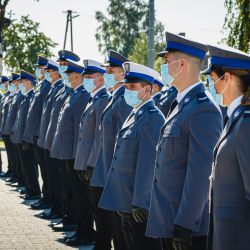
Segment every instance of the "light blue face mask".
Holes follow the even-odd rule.
[[[165,86],[167,86],[171,85],[174,80],[174,76],[173,78],[169,73],[169,65],[167,64],[162,64],[161,67],[161,71],[162,81]]]
[[[12,83],[9,87],[8,89],[10,92],[11,93],[15,92],[16,88],[15,84]]]
[[[214,100],[217,104],[222,105],[223,103],[223,96],[221,94],[217,94],[216,90],[214,86],[219,80],[225,76],[223,75],[224,76],[220,77],[215,83],[212,79],[210,75],[207,76],[207,80],[209,87],[208,85],[208,89],[214,99]]]
[[[91,93],[96,87],[94,83],[94,79],[89,78],[85,78],[83,82],[84,86],[87,91],[87,92]]]
[[[17,86],[19,86],[19,89],[23,95],[25,94],[26,90],[23,84],[21,83]]]
[[[64,72],[66,71],[68,66],[64,65],[60,65],[59,68],[59,73],[63,79],[64,79],[67,74]]]
[[[42,69],[38,68],[36,68],[35,71],[35,76],[39,79],[41,79],[43,76],[42,72],[41,74]]]
[[[115,86],[115,84],[118,82],[115,80],[115,76],[114,74],[110,74],[104,73],[104,83],[107,89],[108,88]]]
[[[0,88],[3,92],[4,90],[5,92],[6,88],[5,84],[0,84]]]
[[[50,82],[52,82],[53,78],[52,80],[51,76],[49,72],[45,72],[45,79]]]
[[[63,82],[65,86],[66,86],[70,88],[72,88],[71,84],[69,80],[69,75],[65,74]]]
[[[126,89],[125,88],[124,97],[124,98],[127,104],[133,107],[135,107],[141,104],[142,102],[143,101],[139,99],[138,96],[138,91],[134,91]]]

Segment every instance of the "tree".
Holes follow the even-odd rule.
[[[20,20],[13,20],[9,28],[4,31],[4,40],[6,47],[6,52],[4,58],[4,62],[8,70],[14,71],[18,71],[21,69],[26,70],[30,72],[34,72],[34,63],[36,62],[38,54],[42,54],[50,58],[53,54],[50,50],[58,44],[55,43],[42,32],[39,31],[39,23],[32,20],[27,16],[22,16]]]
[[[140,64],[147,65],[148,59],[148,38],[146,33],[141,33],[139,37],[135,39],[134,44],[129,55],[129,60]],[[164,27],[161,23],[157,23],[155,29],[155,54],[154,69],[158,71],[160,71],[160,65],[162,64],[162,60],[161,58],[157,56],[157,53],[163,50],[165,46],[164,31]]]
[[[135,38],[138,38],[141,32],[146,32],[147,12],[148,11],[147,4],[142,0],[125,0],[121,1],[113,0],[109,0],[109,5],[107,10],[109,17],[106,17],[102,12],[98,11],[96,13],[96,18],[99,24],[95,34],[98,44],[99,50],[105,54],[109,49],[113,49],[117,51],[126,56],[128,56],[129,53],[134,44]]]
[[[248,0],[225,0],[226,14],[224,25],[225,31],[226,29],[226,34],[227,38],[226,41],[228,45],[236,48],[246,52],[250,52],[250,1]]]

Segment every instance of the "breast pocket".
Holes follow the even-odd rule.
[[[167,126],[164,131],[162,136],[161,145],[161,149],[165,155],[169,156],[173,156],[178,149],[178,144],[180,140],[181,134],[181,128],[177,126]],[[181,150],[180,148],[179,150]]]
[[[136,141],[137,137],[137,131],[133,131],[129,130],[125,132],[122,137],[122,150],[123,152],[134,153],[136,152],[137,145]]]

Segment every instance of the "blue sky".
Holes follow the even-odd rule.
[[[11,10],[16,14],[15,17],[18,18],[22,15],[29,14],[32,19],[40,23],[40,30],[48,36],[54,41],[59,44],[55,49],[55,54],[63,47],[63,43],[66,23],[66,14],[61,12],[70,9],[77,12],[81,15],[73,20],[74,40],[74,52],[78,53],[82,60],[87,58],[101,61],[105,58],[98,50],[97,43],[95,39],[95,31],[98,24],[95,18],[95,11],[98,10],[105,13],[108,5],[108,0],[41,0],[37,2],[33,0],[10,0],[7,11]],[[223,36],[221,32],[225,15],[224,0],[155,0],[156,18],[164,24],[166,30],[176,33],[182,32],[186,32],[186,36],[205,43],[216,43],[220,41]],[[70,49],[70,44],[68,40],[67,49]]]

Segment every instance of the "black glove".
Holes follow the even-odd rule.
[[[35,136],[33,139],[33,144],[36,146],[38,146],[38,143],[39,137]]]
[[[192,231],[186,228],[176,225],[175,226],[173,236],[172,242],[173,240],[173,246],[175,250],[191,250],[192,248]]]
[[[148,211],[145,209],[137,207],[133,207],[132,210],[132,214],[134,218],[137,223],[142,223],[146,221],[148,217]]]
[[[87,166],[87,169],[85,171],[85,181],[89,182],[91,180],[93,172],[93,168],[89,166]]]
[[[84,178],[85,174],[85,170],[78,170],[77,173],[78,173],[78,177],[80,180],[80,181],[84,182],[85,181]]]
[[[28,150],[31,146],[29,143],[23,142],[21,145],[23,151],[24,151]]]

